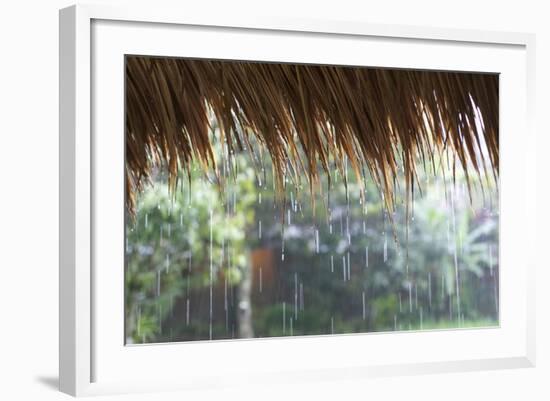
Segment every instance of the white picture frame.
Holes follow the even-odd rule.
[[[521,233],[532,232],[535,214],[528,197],[535,192],[535,136],[531,125],[534,106],[534,36],[530,34],[440,29],[422,27],[375,25],[369,23],[263,18],[236,20],[208,15],[188,15],[182,10],[169,11],[150,8],[118,8],[78,5],[60,11],[60,390],[73,395],[86,395],[243,385],[252,380],[267,383],[410,374],[535,366],[534,267],[532,244]],[[125,347],[120,331],[123,326],[121,295],[123,204],[123,125],[122,55],[136,54],[289,61],[302,61],[379,66],[497,72],[501,73],[501,193],[501,324],[493,329],[303,337],[305,338],[209,342]],[[349,50],[358,46],[376,55],[367,61]],[[298,356],[289,367],[283,356],[290,353]],[[182,356],[194,362],[192,367],[181,366]],[[200,46],[180,46],[182,37]],[[231,365],[223,362],[247,355]],[[259,34],[264,46],[256,45]],[[169,372],[177,365],[177,375]],[[443,347],[452,340],[453,348]],[[410,58],[412,53],[426,56]],[[107,137],[100,132],[116,133]],[[366,352],[346,352],[355,349]]]

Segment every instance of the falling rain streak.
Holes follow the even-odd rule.
[[[209,339],[212,340],[213,308],[213,212],[211,208],[209,211],[210,221],[209,225],[210,229],[210,248],[209,246],[210,253],[209,258],[210,262],[209,269]]]
[[[259,270],[259,292],[262,293],[263,281],[262,272],[262,268],[260,265]]]
[[[319,243],[319,232],[316,228],[315,230],[315,243],[316,253],[319,253],[320,246]]]
[[[282,315],[282,322],[283,335],[287,334],[286,333],[286,302],[283,302]]]
[[[260,219],[258,222],[258,238],[261,239],[262,237],[262,222]]]
[[[387,237],[384,236],[383,253],[383,259],[384,263],[386,263],[388,258],[388,248]]]
[[[362,317],[364,321],[366,317],[366,304],[365,297],[365,293],[363,290],[362,295]]]
[[[456,225],[455,202],[455,196],[454,187],[451,187],[450,193],[451,203],[452,219],[453,235],[454,233],[453,250],[454,254],[453,255],[455,276],[456,298],[457,317],[460,319],[461,312],[460,289],[460,280],[458,266],[457,243],[457,230]]]
[[[343,277],[343,281],[347,281],[347,276],[346,261],[346,257],[344,256],[342,256],[342,265]]]

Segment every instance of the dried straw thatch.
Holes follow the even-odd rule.
[[[498,76],[493,74],[462,73],[338,66],[285,64],[126,56],[126,159],[127,207],[132,213],[136,194],[148,180],[154,165],[164,165],[168,168],[170,188],[175,188],[179,169],[188,167],[194,158],[206,169],[216,169],[216,161],[211,142],[213,116],[219,125],[219,140],[227,146],[226,153],[230,155],[250,145],[251,140],[267,149],[271,157],[276,183],[281,188],[283,176],[305,172],[311,189],[318,183],[320,170],[324,170],[330,178],[335,166],[340,170],[348,162],[358,177],[363,177],[362,171],[365,166],[384,194],[388,208],[393,206],[394,179],[398,170],[403,168],[408,195],[414,190],[418,161],[435,172],[444,155],[451,161],[453,174],[457,165],[469,177],[468,173],[497,177],[499,160],[498,133]]]

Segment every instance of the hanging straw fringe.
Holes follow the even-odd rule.
[[[282,193],[284,176],[305,173],[311,191],[318,185],[323,170],[331,180],[335,167],[343,173],[345,163],[349,163],[362,185],[364,165],[379,186],[389,211],[394,207],[394,179],[399,168],[404,170],[407,198],[414,192],[417,164],[420,160],[425,169],[431,168],[435,174],[445,154],[452,161],[453,176],[457,162],[464,172],[470,190],[470,172],[487,179],[490,170],[496,183],[499,163],[498,130],[498,74],[486,74],[338,66],[286,64],[126,56],[126,172],[127,210],[134,214],[136,195],[149,181],[153,168],[160,165],[167,166],[170,190],[176,189],[180,167],[188,173],[193,160],[197,160],[205,171],[216,170],[217,163],[210,138],[212,116],[219,124],[219,141],[226,146],[225,154],[231,155],[243,150],[252,140],[267,150],[271,158],[277,190]]]

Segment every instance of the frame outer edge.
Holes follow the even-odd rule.
[[[210,27],[299,32],[310,34],[329,34],[359,36],[370,36],[419,40],[453,41],[460,42],[515,45],[524,46],[531,39],[532,34],[521,32],[494,31],[421,25],[412,25],[377,23],[359,20],[339,20],[289,17],[282,15],[256,15],[252,17],[229,17],[214,10],[189,14],[180,7],[150,7],[146,5],[137,5],[128,6],[108,4],[85,4],[77,6],[81,9],[86,8],[90,16],[95,19],[144,23],[177,24]]]
[[[537,153],[536,110],[536,34],[526,34],[525,40],[526,56],[526,132],[528,139],[528,147],[529,157],[527,166],[529,179],[527,183],[527,189],[531,188],[536,190],[539,177],[537,177]],[[534,255],[537,255],[536,246],[536,241],[530,241],[528,252],[531,256],[527,263],[527,331],[526,358],[531,367],[536,367],[536,335],[536,287],[537,289],[536,278],[537,270],[539,263]],[[538,207],[537,203],[538,197],[533,195],[533,207],[529,219],[529,232],[537,232],[537,224],[533,210],[536,211]]]
[[[230,27],[249,29],[265,29],[317,33],[335,33],[351,35],[366,35],[479,43],[499,43],[525,46],[527,50],[527,127],[531,144],[535,143],[536,138],[534,125],[535,65],[535,35],[525,33],[477,31],[431,27],[399,26],[363,23],[356,21],[345,24],[341,21],[326,21],[323,30],[319,21],[272,18],[260,18],[259,22],[248,20],[228,22],[215,16],[183,17],[177,13],[173,14],[163,10],[145,13],[141,8],[124,8],[101,5],[75,5],[59,10],[59,242],[59,391],[75,396],[96,393],[90,384],[95,381],[93,365],[93,352],[91,286],[92,213],[91,142],[91,35],[90,31],[92,19]],[[527,301],[528,312],[526,356],[507,359],[515,367],[535,366],[535,278],[536,260],[531,260],[528,267],[528,279],[529,293]],[[532,147],[533,153],[528,169],[536,174],[534,155],[536,148]],[[534,177],[530,184],[537,183]]]
[[[75,321],[76,313],[75,268],[75,131],[76,103],[75,99],[76,75],[76,8],[74,6],[60,10],[59,15],[59,387],[60,391],[76,396],[76,332]]]
[[[59,192],[59,370],[59,390],[74,396],[85,394],[91,382],[91,308],[90,274],[91,270],[91,239],[90,226],[91,214],[90,163],[91,159],[90,132],[90,21],[85,8],[72,6],[59,11]]]

